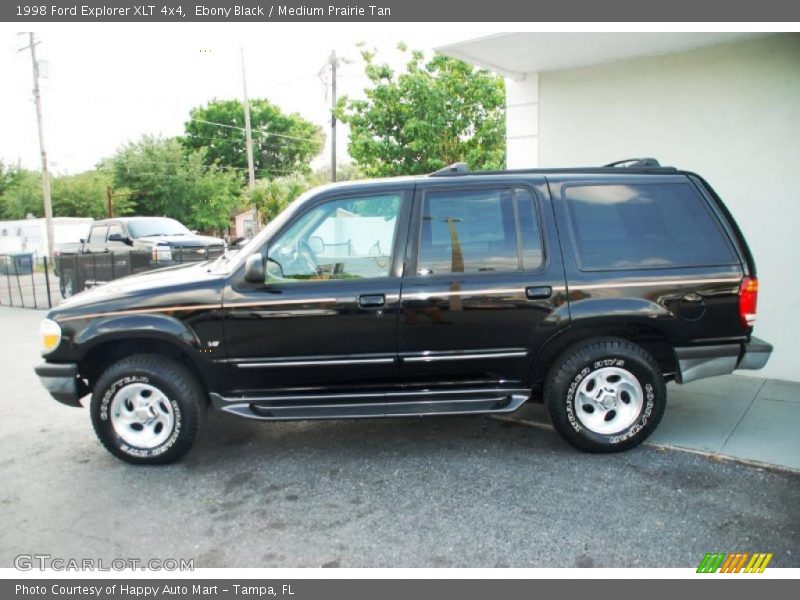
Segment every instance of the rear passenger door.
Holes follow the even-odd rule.
[[[569,288],[571,314],[575,325],[613,313],[618,320],[657,329],[675,344],[724,343],[745,335],[738,315],[738,288],[743,276],[742,265],[713,205],[697,186],[683,174],[667,175],[644,174],[630,175],[611,175],[559,176],[549,177],[552,198],[561,229]]]
[[[404,382],[411,387],[428,388],[462,386],[466,388],[527,388],[530,366],[541,343],[568,319],[564,276],[552,212],[544,180],[510,182],[484,176],[479,178],[424,182],[418,185],[401,296],[401,312],[398,327],[398,344]]]

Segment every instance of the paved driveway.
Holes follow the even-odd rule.
[[[696,566],[707,551],[774,551],[773,566],[800,566],[800,476],[709,459],[695,454],[645,447],[621,455],[599,456],[581,454],[564,444],[553,431],[482,417],[345,421],[262,424],[214,414],[199,446],[180,464],[155,468],[131,467],[109,456],[95,440],[86,410],[68,408],[53,402],[39,386],[31,369],[37,358],[37,326],[42,313],[0,308],[0,363],[4,380],[3,417],[0,421],[0,493],[0,566],[10,566],[19,553],[48,553],[57,557],[132,558],[192,558],[197,567],[242,566],[440,566]]]

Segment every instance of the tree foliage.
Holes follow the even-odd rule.
[[[54,217],[85,217],[102,218],[107,215],[107,188],[111,183],[110,173],[100,169],[71,175],[58,175],[51,177],[51,198]],[[41,172],[15,168],[8,171],[0,178],[3,182],[0,186],[0,217],[8,219],[21,219],[30,214],[39,217],[44,216]],[[115,214],[122,215],[131,212],[130,201],[124,197],[115,201]]]
[[[51,192],[54,216],[92,217],[98,219],[107,217],[108,212],[107,195],[107,188],[112,185],[111,175],[108,171],[102,169],[71,175],[65,175],[54,178],[51,184]],[[131,198],[127,196],[115,197],[113,201],[114,214],[118,216],[129,214],[133,211]]]
[[[255,204],[263,221],[267,223],[277,216],[295,199],[312,186],[309,179],[299,174],[294,174],[277,178],[260,180],[252,190],[248,190],[245,195],[248,204]]]
[[[123,146],[111,160],[114,186],[129,188],[135,195],[131,196],[133,212],[142,215],[161,215],[175,218],[198,230],[220,230],[230,225],[230,218],[241,204],[241,180],[235,169],[225,169],[215,164],[207,165],[205,149],[186,151],[180,141],[174,138],[162,139],[145,135],[140,141]]]
[[[309,162],[322,150],[324,137],[321,128],[295,114],[284,114],[280,108],[264,99],[250,100],[250,109],[255,171],[258,178],[273,178],[292,172],[310,173]],[[238,168],[244,178],[248,167],[245,140],[243,103],[237,100],[214,100],[203,106],[192,109],[189,120],[185,124],[185,135],[182,140],[186,148],[194,150],[205,148],[204,162],[209,165],[216,164]]]
[[[9,168],[3,170],[0,194],[0,216],[4,219],[23,219],[29,214],[39,217],[43,215],[42,186],[41,173],[34,171],[17,168]]]
[[[339,98],[334,115],[350,126],[349,153],[368,176],[384,176],[428,173],[455,162],[464,161],[474,170],[501,169],[505,164],[505,112],[504,84],[502,78],[458,60],[439,54],[426,61],[423,52],[412,52],[405,71],[398,75],[387,65],[376,63],[374,52],[362,51],[366,74],[373,86],[365,90],[366,99]]]

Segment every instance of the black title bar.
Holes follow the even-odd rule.
[[[209,0],[205,1],[159,0],[4,0],[0,5],[0,21],[28,22],[254,22],[605,22],[800,22],[800,3],[784,0],[678,0],[661,1],[647,0],[322,0],[285,2],[264,0]]]

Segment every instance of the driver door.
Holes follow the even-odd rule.
[[[335,190],[308,201],[303,209],[258,250],[266,259],[266,278],[263,284],[246,283],[242,269],[232,277],[224,293],[226,346],[229,364],[242,394],[340,392],[383,390],[400,384],[396,339],[402,269],[413,184],[350,194]]]

